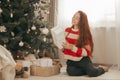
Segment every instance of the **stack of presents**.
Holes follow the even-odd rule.
[[[17,61],[16,70],[16,77],[28,78],[30,75],[33,76],[40,76],[45,77],[59,74],[60,72],[61,64],[59,59],[52,59],[47,57],[43,57],[45,58],[42,58],[34,60],[19,60]]]
[[[46,57],[44,58],[43,58],[35,60],[17,60],[16,63],[16,68],[15,66],[16,73],[15,77],[18,78],[29,78],[31,76],[37,76],[46,77],[59,74],[60,72],[61,64],[59,60],[60,59],[51,59]],[[2,74],[0,71],[0,75],[2,78]],[[1,77],[0,80],[2,80]]]
[[[52,59],[48,57],[40,58],[41,59],[36,59],[34,55],[33,54],[29,54],[27,57],[26,56],[24,60],[18,60],[14,61],[12,57],[10,52],[4,48],[5,47],[0,46],[0,80],[12,80],[16,77],[17,78],[29,78],[31,76],[40,76],[45,77],[59,74],[60,72],[61,64],[59,59]]]

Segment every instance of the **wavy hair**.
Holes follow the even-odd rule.
[[[78,12],[80,15],[79,29],[80,34],[79,32],[79,36],[80,35],[77,42],[76,46],[79,47],[84,47],[87,42],[89,42],[89,43],[91,47],[91,52],[93,52],[93,44],[92,35],[91,34],[89,25],[87,15],[82,11],[78,11]],[[72,25],[72,27],[73,27],[73,26]]]

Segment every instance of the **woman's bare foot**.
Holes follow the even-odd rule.
[[[109,67],[101,65],[100,65],[97,67],[103,68],[106,73],[107,71],[108,73]]]

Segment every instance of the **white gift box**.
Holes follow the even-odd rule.
[[[44,67],[49,67],[53,66],[53,62],[51,58],[45,57],[44,58],[36,59],[38,60],[33,60],[31,61],[31,65],[34,65]]]
[[[59,74],[60,72],[61,65],[59,61],[60,60],[53,60],[49,58],[42,58],[36,61],[38,64],[36,65],[31,65],[30,67],[30,71],[31,75],[36,76],[44,76],[45,77]],[[38,65],[39,65],[39,66],[38,67]]]
[[[21,63],[23,67],[30,67],[31,64],[29,60],[17,60],[16,59],[17,63]]]
[[[52,65],[52,59],[48,58],[43,58],[39,59],[39,65],[42,67],[51,67]]]
[[[24,61],[23,62],[23,67],[30,67],[31,64],[30,61],[26,60]]]

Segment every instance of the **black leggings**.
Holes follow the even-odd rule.
[[[79,61],[75,61],[67,60],[67,71],[68,75],[72,76],[76,76],[87,75],[91,77],[95,77],[100,75],[106,72],[104,70],[103,68],[99,68],[95,66],[94,66],[89,57],[84,57]]]

